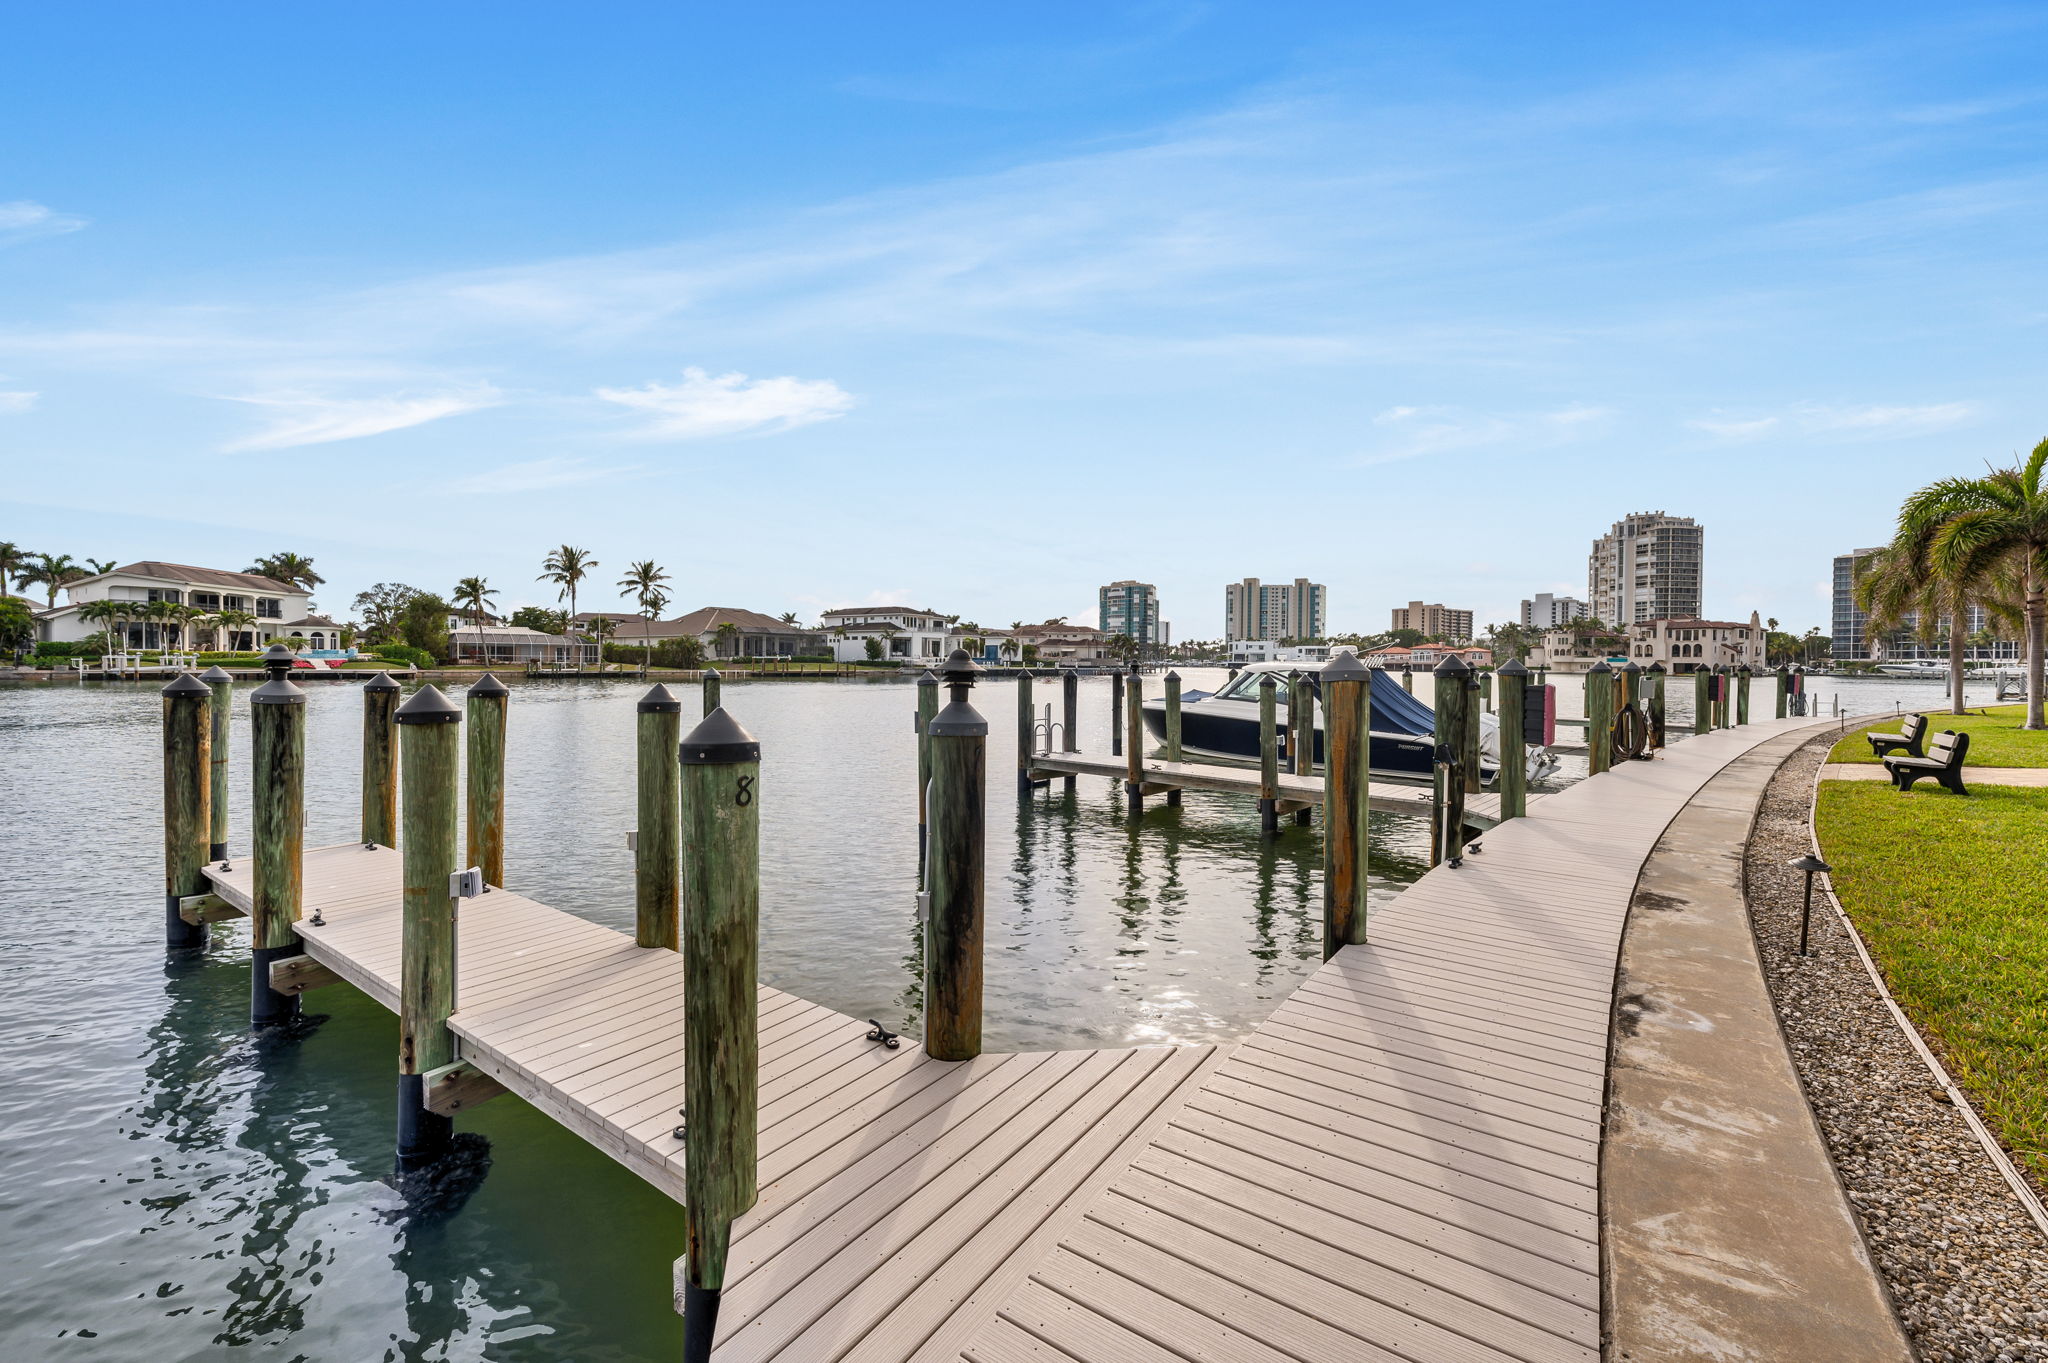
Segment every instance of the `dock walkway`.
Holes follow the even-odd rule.
[[[1143,794],[1152,794],[1175,789],[1184,789],[1257,795],[1262,785],[1257,767],[1236,767],[1213,763],[1178,762],[1149,758],[1141,761]],[[1038,752],[1031,755],[1029,776],[1034,780],[1074,775],[1107,776],[1123,781],[1128,776],[1125,757],[1100,757],[1070,752]],[[1434,799],[1431,787],[1379,780],[1369,783],[1367,804],[1373,812],[1428,816]],[[1283,810],[1323,805],[1325,793],[1325,778],[1284,772],[1278,775],[1278,799]],[[1483,829],[1499,823],[1500,796],[1491,790],[1465,795],[1465,822]],[[1531,807],[1546,796],[1534,792],[1526,798]]]
[[[952,1064],[866,1040],[867,1024],[770,988],[761,988],[760,1202],[736,1222],[715,1354],[720,1363],[812,1360],[1143,1363],[1191,1360],[1592,1361],[1599,1357],[1599,1148],[1615,961],[1638,872],[1671,818],[1728,762],[1806,719],[1713,732],[1559,793],[1490,833],[1461,869],[1436,868],[1371,919],[1371,943],[1341,949],[1241,1045],[991,1055]],[[502,889],[463,904],[455,1030],[466,1060],[678,1199],[682,1189],[682,959]],[[302,935],[309,956],[389,1006],[397,1003],[399,855],[354,844],[307,853]],[[250,871],[209,872],[221,898],[246,911]]]

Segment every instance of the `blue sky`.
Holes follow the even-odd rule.
[[[508,606],[550,598],[534,577],[549,546],[594,549],[607,585],[631,559],[656,558],[675,578],[675,602],[803,612],[872,601],[925,605],[991,622],[1093,614],[1097,584],[1129,576],[1157,582],[1177,638],[1220,634],[1223,583],[1246,575],[1326,581],[1336,630],[1382,630],[1389,606],[1421,596],[1504,618],[1532,591],[1582,590],[1587,543],[1624,512],[1663,508],[1706,524],[1709,612],[1824,625],[1828,558],[1882,538],[1902,492],[2048,436],[2048,213],[2048,10],[2017,6],[1438,7],[1275,4],[16,6],[0,64],[0,535],[34,549],[232,566],[285,547],[314,556],[331,610],[377,579],[440,589],[482,573]]]

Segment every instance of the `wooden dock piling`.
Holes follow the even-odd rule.
[[[1465,795],[1476,795],[1483,791],[1482,740],[1483,732],[1480,673],[1468,664],[1463,664],[1465,668],[1464,681],[1464,705],[1459,716],[1459,754]]]
[[[1695,736],[1707,734],[1712,726],[1712,696],[1713,678],[1709,669],[1702,667],[1693,672],[1694,702],[1694,712],[1693,731]]]
[[[1791,671],[1789,666],[1782,665],[1775,670],[1776,684],[1776,694],[1774,706],[1774,718],[1783,719],[1787,717],[1788,703],[1791,685]]]
[[[1469,783],[1468,768],[1477,773],[1476,741],[1467,730],[1479,727],[1475,713],[1477,690],[1472,681],[1470,666],[1453,653],[1433,669],[1436,761],[1433,773],[1436,796],[1432,814],[1434,832],[1431,865],[1447,862],[1454,867],[1462,865],[1465,827],[1464,812]]]
[[[1017,680],[1017,696],[1016,719],[1017,730],[1016,759],[1016,778],[1020,799],[1030,793],[1035,783],[1031,775],[1033,768],[1032,758],[1036,748],[1036,733],[1037,721],[1034,705],[1032,673],[1027,668],[1020,671]]]
[[[680,743],[682,817],[688,828],[687,890],[683,913],[684,998],[685,1356],[689,1363],[708,1363],[733,1222],[756,1202],[758,1169],[759,743],[721,707],[705,717]],[[942,738],[936,755],[942,787],[950,760]]]
[[[1511,658],[1497,669],[1498,680],[1495,707],[1498,724],[1500,818],[1504,821],[1527,815],[1527,758],[1524,722],[1524,692],[1530,671],[1521,660]]]
[[[299,1013],[299,996],[274,989],[270,977],[271,962],[302,953],[295,927],[302,913],[306,694],[288,679],[294,655],[280,643],[266,652],[263,663],[270,679],[251,693],[253,790],[252,812],[253,892],[250,912],[252,953],[251,1023],[259,1027],[286,1023]]]
[[[700,716],[707,717],[722,706],[722,675],[714,666],[703,670],[700,678],[701,704]]]
[[[1165,759],[1172,762],[1182,762],[1182,721],[1181,706],[1182,680],[1176,671],[1170,670],[1163,679],[1165,743]],[[1167,792],[1168,806],[1179,806],[1182,802],[1182,791],[1177,787]]]
[[[1258,804],[1262,836],[1270,837],[1277,834],[1279,827],[1278,803],[1280,766],[1277,699],[1278,681],[1276,674],[1269,671],[1261,674],[1258,682],[1260,724],[1259,745],[1260,777]]]
[[[467,713],[467,818],[466,865],[481,869],[486,885],[504,885],[505,744],[510,691],[488,671],[468,689],[465,705]]]
[[[1651,751],[1661,750],[1666,746],[1667,736],[1666,688],[1667,672],[1662,662],[1653,662],[1646,674],[1646,715],[1648,727],[1648,746]]]
[[[365,844],[396,847],[398,835],[398,759],[395,714],[399,704],[401,687],[388,673],[381,672],[363,685],[363,715],[360,835]]]
[[[1412,665],[1404,664],[1400,674],[1400,681],[1404,690],[1412,694],[1414,689]]]
[[[228,857],[229,825],[229,763],[231,743],[233,676],[220,666],[211,666],[199,678],[210,690],[210,758],[208,859],[217,861]]]
[[[1486,713],[1492,713],[1496,710],[1494,695],[1494,673],[1489,670],[1478,670],[1477,675],[1477,684],[1479,693],[1480,711]]]
[[[938,711],[938,677],[927,667],[917,680],[917,705],[915,717],[915,729],[917,737],[917,805],[919,854],[922,861],[927,843],[928,811],[927,806],[931,776],[931,765],[928,725]]]
[[[1134,668],[1129,675],[1125,707],[1123,744],[1126,767],[1125,780],[1128,812],[1134,816],[1143,812],[1143,782],[1142,777],[1144,742],[1144,729],[1142,716],[1143,678]]]
[[[1287,735],[1289,768],[1296,776],[1312,777],[1315,752],[1314,696],[1308,676],[1297,668],[1289,676]],[[1311,808],[1305,804],[1294,812],[1293,819],[1297,826],[1308,826],[1311,821]]]
[[[1124,722],[1124,673],[1120,672],[1111,672],[1111,756],[1118,756],[1123,754]]]
[[[1750,723],[1750,688],[1753,671],[1749,665],[1745,663],[1738,667],[1736,674],[1736,688],[1734,724],[1740,726]]]
[[[213,793],[211,687],[187,673],[176,678],[162,690],[162,733],[164,796],[165,930],[167,949],[203,948],[208,936],[205,924],[188,922],[181,914],[181,899],[208,893],[209,883],[203,871],[210,856],[208,843]]]
[[[982,671],[963,650],[955,650],[940,671],[950,693],[949,703],[926,727],[931,739],[933,768],[925,963],[925,1049],[937,1060],[966,1060],[980,1054],[982,1008],[986,721],[969,703],[967,695]]]
[[[680,950],[680,875],[681,853],[680,806],[681,778],[677,755],[682,738],[681,701],[668,686],[657,684],[637,702],[637,740],[636,831],[634,841],[636,946]]]
[[[394,719],[401,732],[401,807],[402,909],[397,1106],[397,1160],[400,1171],[408,1173],[434,1163],[446,1153],[452,1140],[452,1118],[428,1110],[424,1096],[424,1074],[456,1061],[456,1044],[447,1022],[455,1006],[456,920],[452,876],[458,869],[458,777],[462,756],[462,709],[433,685],[426,685],[399,707]]]
[[[1079,676],[1072,668],[1065,670],[1061,680],[1062,698],[1062,752],[1078,753]],[[1077,776],[1070,774],[1065,777],[1065,792],[1070,795],[1075,792]]]
[[[1614,670],[1603,658],[1591,667],[1586,675],[1585,710],[1587,721],[1588,775],[1597,775],[1610,770],[1614,746],[1615,709]]]
[[[1323,958],[1327,961],[1345,946],[1365,942],[1367,930],[1369,835],[1370,670],[1351,652],[1335,656],[1320,672],[1325,744]]]

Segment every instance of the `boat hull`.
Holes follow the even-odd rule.
[[[1260,725],[1256,717],[1222,713],[1198,702],[1181,707],[1182,751],[1188,758],[1256,762],[1259,758]],[[1368,758],[1371,775],[1386,779],[1426,781],[1433,776],[1433,742],[1424,736],[1377,732],[1371,733]],[[1145,727],[1155,741],[1165,741],[1164,701],[1146,701],[1142,708]],[[1324,734],[1319,724],[1314,733],[1313,760],[1319,769],[1324,759]],[[1482,782],[1491,783],[1497,774],[1495,765],[1482,764]],[[1287,725],[1278,725],[1281,742],[1286,743]]]

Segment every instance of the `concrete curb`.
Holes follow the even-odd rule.
[[[1818,725],[1766,741],[1713,777],[1671,822],[1640,873],[1620,954],[1601,1165],[1603,1286],[1607,1308],[1605,1357],[1659,1363],[1744,1363],[1797,1358],[1804,1363],[1909,1363],[1914,1358],[1801,1088],[1766,985],[1750,925],[1742,875],[1747,844],[1765,788],[1785,759],[1814,736]]]

